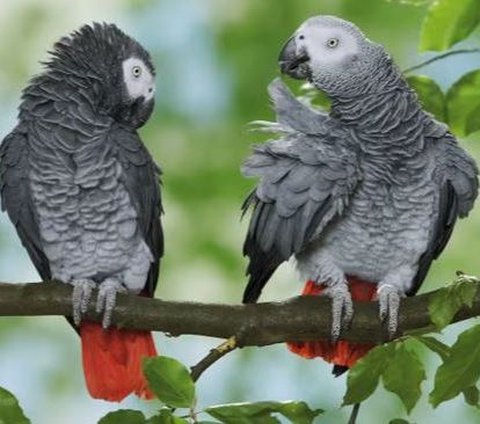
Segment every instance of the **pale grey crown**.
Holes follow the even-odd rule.
[[[391,66],[391,61],[389,56],[381,45],[371,42],[354,24],[333,16],[317,16],[308,19],[300,26],[286,43],[280,55],[279,59],[282,72],[295,78],[308,80],[331,96],[338,96],[363,94],[371,90],[372,82],[383,79],[387,67]]]

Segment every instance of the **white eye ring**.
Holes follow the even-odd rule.
[[[327,46],[330,48],[334,48],[339,44],[339,40],[336,38],[331,38],[327,40]]]
[[[132,69],[132,74],[134,78],[139,78],[142,74],[142,68],[139,66],[134,66]]]

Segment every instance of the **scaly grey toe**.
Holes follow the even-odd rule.
[[[72,280],[69,284],[73,285],[72,301],[73,311],[73,320],[76,326],[80,325],[83,313],[84,314],[87,312],[88,306],[92,293],[96,286],[95,281],[88,279]]]
[[[333,342],[337,341],[340,335],[343,325],[348,327],[353,317],[353,304],[347,284],[343,283],[337,283],[325,289],[323,294],[331,298],[332,300],[332,320],[331,337]]]
[[[100,284],[99,289],[96,305],[96,309],[97,313],[101,313],[103,310],[103,320],[102,322],[103,328],[107,329],[111,323],[111,319],[113,311],[116,301],[116,296],[118,292],[126,292],[126,288],[116,279],[112,278],[108,278]]]
[[[386,322],[388,331],[390,338],[394,337],[398,328],[398,320],[399,308],[402,296],[398,288],[390,284],[380,284],[377,290],[377,295],[379,303],[379,317],[382,322]]]

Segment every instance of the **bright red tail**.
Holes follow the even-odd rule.
[[[153,395],[149,389],[145,378],[142,372],[142,358],[157,355],[152,336],[150,332],[111,328],[104,330],[100,324],[91,322],[83,322],[80,327],[80,331],[82,346],[82,359],[85,378],[88,391],[93,398],[102,399],[110,401],[120,401],[132,393],[145,399],[152,399]]]
[[[372,344],[366,344],[352,343],[345,341],[341,341],[334,343],[326,341],[313,341],[311,342],[288,342],[287,345],[292,352],[306,358],[311,359],[317,357],[321,357],[326,361],[342,367],[350,367],[354,365],[356,361],[362,357],[371,349],[376,345]],[[369,282],[363,281],[354,277],[348,276],[349,289],[353,300],[358,301],[370,301],[375,300],[377,285]],[[323,291],[324,287],[308,280],[301,295],[318,295]]]

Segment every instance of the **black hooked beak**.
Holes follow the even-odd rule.
[[[295,36],[292,36],[285,44],[282,49],[279,56],[279,65],[282,73],[297,79],[304,79],[308,77],[309,69],[306,63],[311,59],[303,48],[299,50],[296,43]]]

